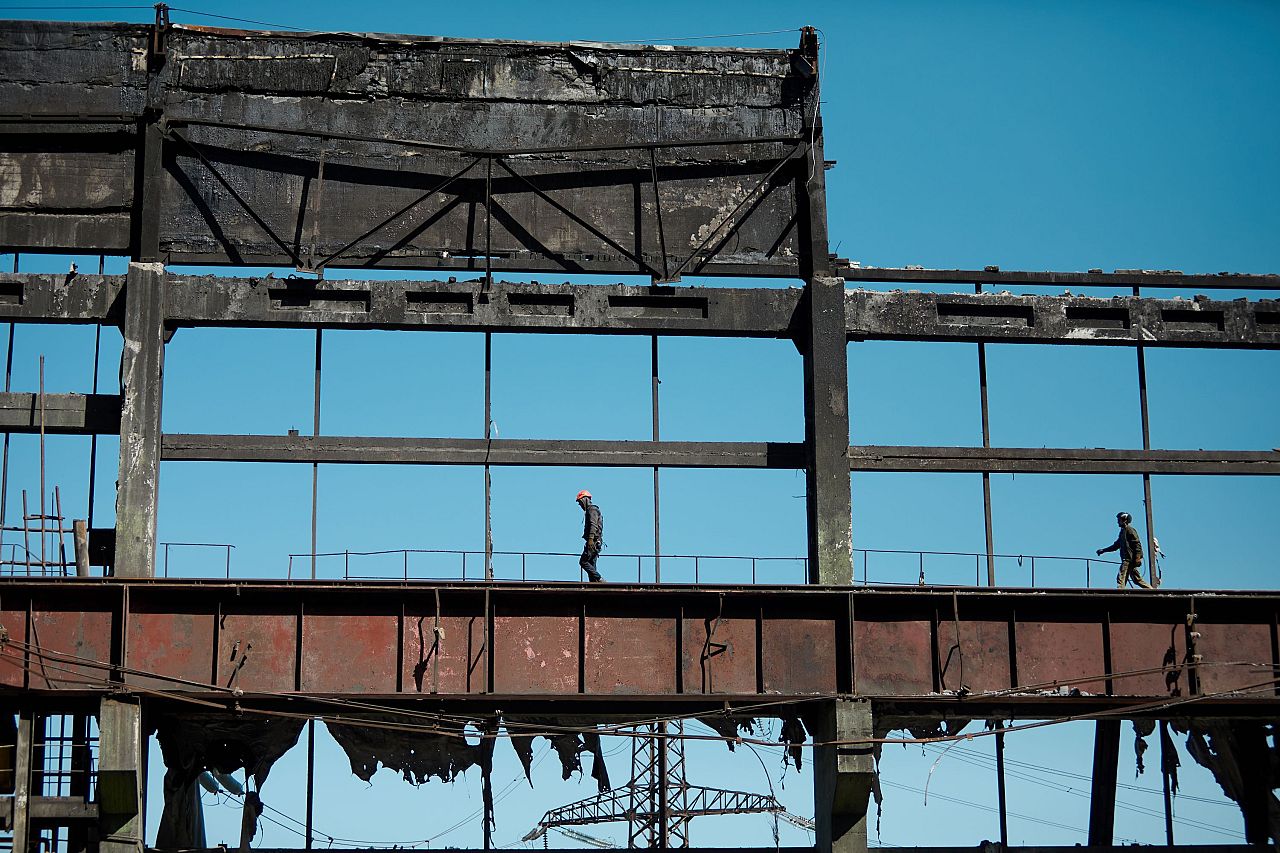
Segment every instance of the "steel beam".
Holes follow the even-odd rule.
[[[804,335],[798,289],[495,283],[485,289],[483,281],[364,281],[195,276],[168,273],[165,277],[167,323],[171,326],[207,326],[679,335],[800,339]],[[855,340],[938,341],[1133,346],[1159,346],[1270,349],[1280,348],[1280,301],[1169,300],[1127,296],[1108,299],[1081,297],[845,291],[846,336]],[[24,274],[0,274],[0,321],[33,322],[122,323],[124,276]]]
[[[556,465],[622,467],[781,468],[798,469],[804,467],[803,445],[783,442],[716,442],[474,439],[393,438],[370,437],[165,434],[162,444],[162,458],[167,461],[249,461],[264,462],[543,466]]]
[[[44,431],[51,434],[118,434],[120,430],[120,395],[45,394],[42,408],[39,394],[19,392],[0,392],[0,430],[13,433],[34,433],[40,431],[42,418]]]
[[[414,329],[456,331],[571,332],[788,338],[800,291],[792,289],[550,284],[471,281],[327,281],[171,275],[168,318],[177,325]]]
[[[1149,450],[1021,448],[853,446],[849,453],[850,464],[854,471],[903,472],[947,472],[1116,474],[1241,475],[1280,475],[1280,451]]]
[[[1157,299],[1132,296],[1105,298],[1074,296],[1018,296],[998,293],[956,294],[850,291],[846,295],[849,336],[856,340],[901,340],[1100,345],[1206,347],[1275,349],[1280,346],[1280,300]],[[1260,277],[1280,283],[1280,276]]]
[[[258,702],[287,703],[309,695],[377,697],[388,702],[422,700],[479,708],[536,709],[553,700],[564,714],[583,709],[686,709],[691,713],[741,705],[854,695],[870,699],[887,718],[916,715],[1020,718],[1090,711],[1156,716],[1275,715],[1280,704],[1275,691],[1273,634],[1280,594],[916,588],[643,586],[627,585],[468,583],[75,579],[68,581],[0,578],[0,620],[10,639],[0,654],[0,686],[66,698],[80,691],[107,692],[130,685],[187,692],[216,701],[233,699],[227,684]],[[1188,679],[1188,615],[1195,613],[1196,681]],[[725,652],[703,658],[710,631]],[[235,647],[254,651],[232,661]]]
[[[909,268],[850,267],[847,261],[837,261],[838,272],[846,281],[862,283],[1001,285],[1009,286],[1018,285],[1116,288],[1126,290],[1132,287],[1183,289],[1280,290],[1280,275],[1239,273],[1187,274],[1180,271],[1120,270],[1108,273],[1097,270],[1088,272],[1036,271],[1005,271],[994,268],[979,270]]]

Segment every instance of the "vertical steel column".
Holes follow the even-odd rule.
[[[45,503],[46,478],[45,429],[44,356],[39,356],[38,404],[39,416],[39,476],[40,498],[38,508],[39,515],[40,543],[41,575],[45,574],[48,564],[46,549],[47,532],[46,527],[46,521],[47,517]]]
[[[653,335],[651,341],[651,392],[652,414],[652,439],[655,443],[660,440],[659,400],[659,362],[658,335]],[[661,559],[659,466],[655,465],[653,471],[654,535],[655,583],[661,583],[660,563]]]
[[[89,798],[90,786],[90,774],[92,758],[89,746],[88,715],[76,714],[72,721],[72,736],[70,770],[71,772],[68,789],[70,796],[79,798],[87,802]],[[81,824],[73,824],[68,829],[68,853],[81,853],[88,849],[88,837],[87,828]]]
[[[164,267],[157,263],[130,263],[126,281],[121,376],[122,408],[116,517],[117,526],[115,574],[122,577],[154,577],[160,460],[163,359],[164,355]]]
[[[1113,843],[1121,720],[1116,719],[1105,719],[1096,721],[1088,842],[1089,846],[1110,847]]]
[[[670,835],[668,775],[667,724],[664,720],[656,725],[654,739],[656,752],[657,768],[653,783],[655,796],[652,801],[654,805],[657,819],[657,849],[668,849],[670,845]]]
[[[982,477],[988,585],[994,587],[996,583],[995,571],[991,489],[989,471],[983,471]],[[978,366],[980,390],[980,406],[983,449],[990,449],[990,433],[987,370],[985,343],[980,341],[977,345],[978,349]],[[975,284],[975,293],[982,293],[982,284]],[[1004,735],[999,736],[1002,741]]]
[[[0,553],[2,553],[5,523],[7,516],[7,496],[10,442],[11,434],[6,430],[3,439],[2,461],[0,475]],[[15,328],[16,324],[10,321],[8,332],[4,389],[6,393],[10,392],[12,372]],[[14,272],[18,272],[18,253],[14,254]]]
[[[315,771],[315,720],[311,718],[308,722],[306,803],[305,812],[305,849],[313,849],[313,836],[314,832],[313,821]]]
[[[322,339],[323,329],[317,328],[315,334],[313,409],[313,438],[320,435],[322,362]],[[317,579],[318,523],[318,462],[312,462],[311,517],[310,541],[311,547],[311,580]]]
[[[484,467],[484,508],[485,530],[485,580],[493,580],[493,538],[491,504],[491,470],[486,452],[486,463]],[[491,350],[492,334],[485,331],[484,348],[484,436],[486,440],[486,451],[489,447],[492,440],[491,379],[492,354]]]
[[[852,583],[850,463],[848,453],[850,439],[844,287],[841,278],[813,278],[807,283],[805,300],[804,383],[809,583],[847,585]]]
[[[844,280],[831,274],[826,203],[823,133],[820,112],[819,47],[816,29],[802,28],[798,57],[808,65],[809,86],[804,94],[804,158],[797,162],[798,228],[801,249],[800,268],[806,283],[803,312],[797,342],[804,359],[804,387],[809,583],[852,584],[850,465],[848,455],[850,440],[848,394],[846,310]]]
[[[1161,771],[1163,787],[1164,821],[1165,825],[1166,843],[1171,848],[1174,844],[1173,814],[1169,772],[1166,753],[1167,745],[1171,746],[1172,742],[1168,735],[1168,722],[1162,719],[1159,723],[1159,731],[1161,747]]]
[[[995,737],[995,745],[997,772],[999,829],[1002,849],[1008,847],[1007,807],[1005,763],[1005,737],[1003,731],[1003,721],[1002,721]]]
[[[91,432],[90,439],[90,458],[88,482],[87,509],[87,525],[90,530],[93,526],[94,514],[96,475],[96,467],[98,436],[96,430]],[[91,394],[97,395],[99,389],[100,351],[102,324],[98,322],[95,326],[94,355]],[[105,270],[105,256],[100,255],[98,275],[103,275]]]
[[[1140,334],[1136,342],[1136,353],[1140,403],[1141,425],[1143,450],[1151,450],[1145,351]],[[1154,527],[1154,516],[1152,504],[1151,478],[1149,473],[1143,473],[1144,502],[1147,532],[1148,568],[1149,581],[1154,587],[1159,584],[1156,565],[1157,561]],[[1132,293],[1136,297],[1140,295],[1140,288],[1135,286]]]

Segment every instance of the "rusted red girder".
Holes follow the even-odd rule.
[[[985,709],[1020,708],[1019,716],[1192,700],[1185,715],[1275,712],[1280,705],[1274,685],[1280,593],[1055,591],[913,588],[584,586],[577,584],[437,584],[175,580],[0,579],[0,623],[8,634],[0,654],[0,683],[11,695],[138,688],[214,698],[235,689],[241,696],[291,702],[303,696],[445,701],[479,708],[609,702],[636,709],[646,704],[700,709],[853,694],[870,697],[892,713],[926,712],[962,704],[976,716]]]

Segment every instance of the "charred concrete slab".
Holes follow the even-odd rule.
[[[803,131],[817,110],[813,57],[800,63],[798,50],[750,50],[508,42],[328,33],[270,33],[174,27],[164,29],[164,62],[148,62],[150,26],[10,22],[0,27],[0,79],[10,125],[0,136],[0,175],[10,175],[0,206],[9,245],[35,251],[115,251],[150,243],[148,220],[165,258],[173,262],[283,264],[312,268],[350,266],[591,271],[597,272],[798,275],[802,253],[793,227],[807,165]]]
[[[27,323],[105,323],[120,325],[123,320],[123,298],[125,276],[115,275],[66,274],[0,273],[0,321]]]
[[[15,433],[34,433],[42,430],[51,434],[118,434],[120,430],[120,413],[121,399],[119,395],[94,394],[44,394],[13,392],[0,392],[0,430]]]

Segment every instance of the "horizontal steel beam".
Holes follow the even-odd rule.
[[[1088,272],[1006,271],[995,268],[979,270],[910,268],[851,267],[837,259],[838,272],[846,281],[864,283],[1024,285],[1123,288],[1141,287],[1179,289],[1251,289],[1280,291],[1280,275],[1239,273],[1189,274],[1178,271],[1118,270],[1108,273],[1097,270]]]
[[[118,434],[120,430],[121,400],[120,395],[45,394],[42,402],[39,394],[19,392],[0,392],[0,431],[15,433],[38,433],[42,426],[45,432],[55,434]]]
[[[7,636],[0,650],[0,688],[29,695],[94,693],[136,686],[267,708],[311,697],[358,696],[373,702],[431,699],[444,705],[527,710],[553,702],[564,712],[590,705],[603,714],[676,702],[689,712],[779,703],[761,717],[816,698],[852,694],[869,698],[891,714],[1053,716],[1093,709],[1133,715],[1197,716],[1271,714],[1280,710],[1273,673],[1280,593],[1152,592],[784,587],[659,587],[634,585],[121,580],[0,579],[0,622]]]
[[[852,446],[849,453],[850,467],[856,471],[900,472],[1053,473],[1096,474],[1280,475],[1280,451],[1148,450],[1018,448],[882,446]]]
[[[592,332],[753,337],[788,337],[800,289],[544,284],[472,281],[327,281],[171,275],[165,313],[175,325],[363,328],[532,332]]]
[[[1272,349],[1280,347],[1280,300],[1234,301],[1155,299],[1140,297],[1097,298],[1078,296],[1019,296],[1000,294],[885,293],[859,290],[846,293],[846,315],[851,339],[1103,345],[1255,348]]]
[[[168,434],[163,437],[162,458],[167,461],[229,461],[239,462],[533,466],[735,468],[799,469],[805,467],[803,444],[782,442],[606,441],[365,437]],[[1280,451],[1202,451],[882,446],[851,446],[848,461],[853,471],[900,472],[1072,473],[1083,474],[1280,475]]]
[[[261,462],[540,466],[671,467],[706,468],[803,468],[804,460],[803,445],[783,442],[719,442],[480,439],[390,438],[371,437],[166,434],[162,442],[163,461],[220,461]]]
[[[542,284],[472,281],[366,281],[188,276],[169,273],[167,277],[165,309],[168,326],[209,326],[681,335],[797,339],[796,317],[803,291],[797,288],[726,288],[654,286]],[[846,293],[847,335],[854,340],[938,341],[1275,349],[1280,346],[1280,300],[1233,301],[986,294],[945,294],[851,290]],[[124,276],[0,274],[0,321],[118,323]]]

